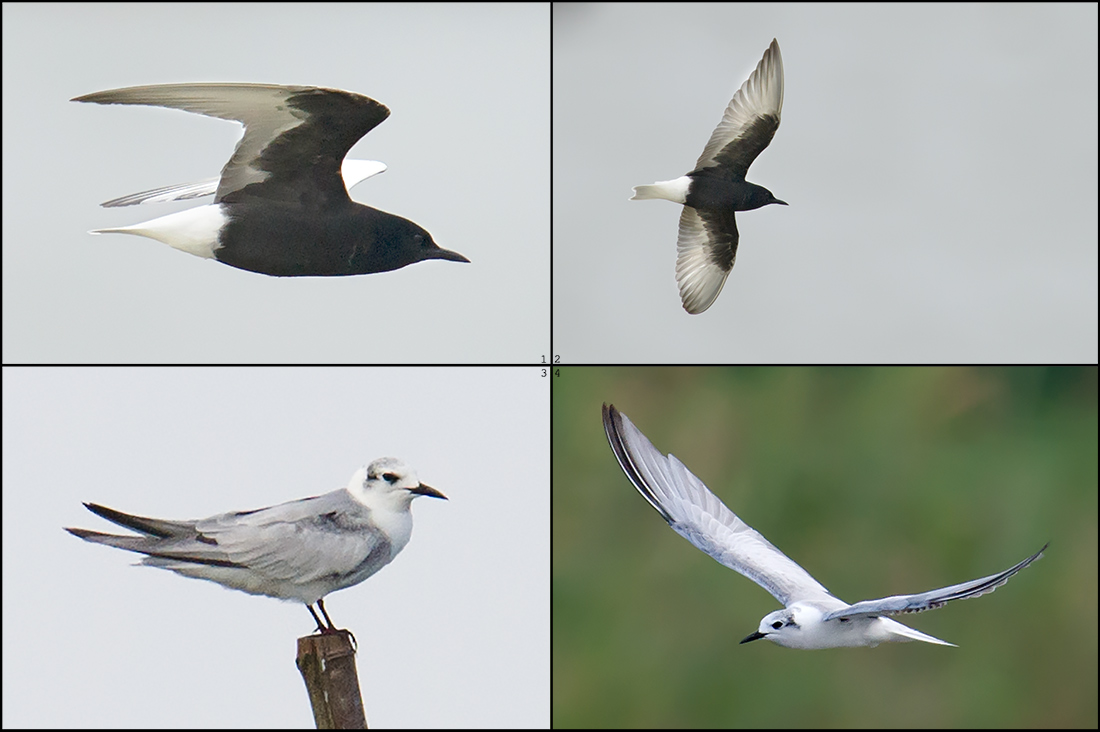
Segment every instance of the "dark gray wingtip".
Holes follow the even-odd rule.
[[[98,504],[85,502],[83,505],[91,512],[117,525],[151,536],[162,538],[168,538],[174,535],[174,531],[187,531],[190,527],[180,523],[127,514]]]
[[[603,422],[606,437],[619,465],[634,487],[669,525],[675,525],[675,521],[652,490],[638,466],[624,433],[628,424],[659,454],[656,448],[614,405],[605,403],[602,410]]]

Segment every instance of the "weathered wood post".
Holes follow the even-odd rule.
[[[298,650],[296,663],[305,681],[317,729],[367,729],[367,724],[355,664],[355,646],[350,632],[342,631],[333,633],[316,634],[298,638]]]

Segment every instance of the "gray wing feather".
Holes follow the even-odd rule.
[[[823,621],[841,618],[868,617],[914,613],[938,608],[952,600],[973,598],[992,592],[1005,583],[1014,575],[1041,557],[1048,546],[1049,542],[1038,552],[1005,571],[982,578],[918,594],[893,596],[885,598],[862,601],[843,609],[836,610],[825,615]]]
[[[216,177],[197,182],[173,185],[131,194],[102,203],[102,207],[121,207],[149,203],[159,203],[193,199],[214,194],[220,179]]]
[[[384,536],[372,523],[369,510],[342,489],[331,493],[252,511],[226,513],[196,521],[170,521],[130,515],[95,504],[85,504],[91,511],[117,524],[142,532],[146,536],[120,536],[79,529],[66,530],[85,540],[147,555],[144,564],[200,576],[210,567],[246,569],[273,580],[302,584],[375,570],[389,561],[390,547]]]
[[[192,199],[215,194],[221,178],[215,177],[196,182],[173,185],[132,194],[104,202],[101,207],[119,207],[150,203],[161,203]],[[342,172],[346,187],[350,193],[350,189],[364,180],[386,170],[385,164],[377,161],[351,160],[345,158],[342,165]]]
[[[203,557],[212,554],[271,578],[303,584],[329,577],[337,577],[357,571],[383,538],[371,521],[369,510],[341,489],[332,493],[249,512],[228,513],[198,521],[195,526],[201,538],[170,553],[186,562],[189,556]]]

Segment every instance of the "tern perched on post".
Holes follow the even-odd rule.
[[[146,555],[140,564],[167,569],[189,577],[209,580],[248,593],[301,602],[307,606],[321,633],[338,632],[324,609],[323,598],[331,592],[361,583],[392,561],[408,542],[412,531],[411,500],[422,495],[446,499],[442,492],[420,482],[411,468],[396,458],[381,458],[355,472],[345,489],[256,510],[224,513],[200,520],[172,521],[131,515],[92,503],[83,504],[92,512],[116,524],[139,532],[141,536],[116,535],[75,528],[65,529],[81,539]],[[325,622],[313,610],[316,603]]]

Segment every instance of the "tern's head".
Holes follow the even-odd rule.
[[[359,469],[350,480],[347,489],[356,499],[369,506],[385,503],[398,507],[407,506],[415,496],[423,495],[446,499],[442,493],[432,487],[420,482],[415,472],[401,460],[394,458],[380,458],[370,463],[367,467]]]
[[[816,640],[816,629],[821,625],[822,612],[811,605],[796,603],[790,607],[770,613],[761,620],[758,631],[748,636],[739,643],[744,643],[765,638],[781,646],[792,648],[814,648]]]

